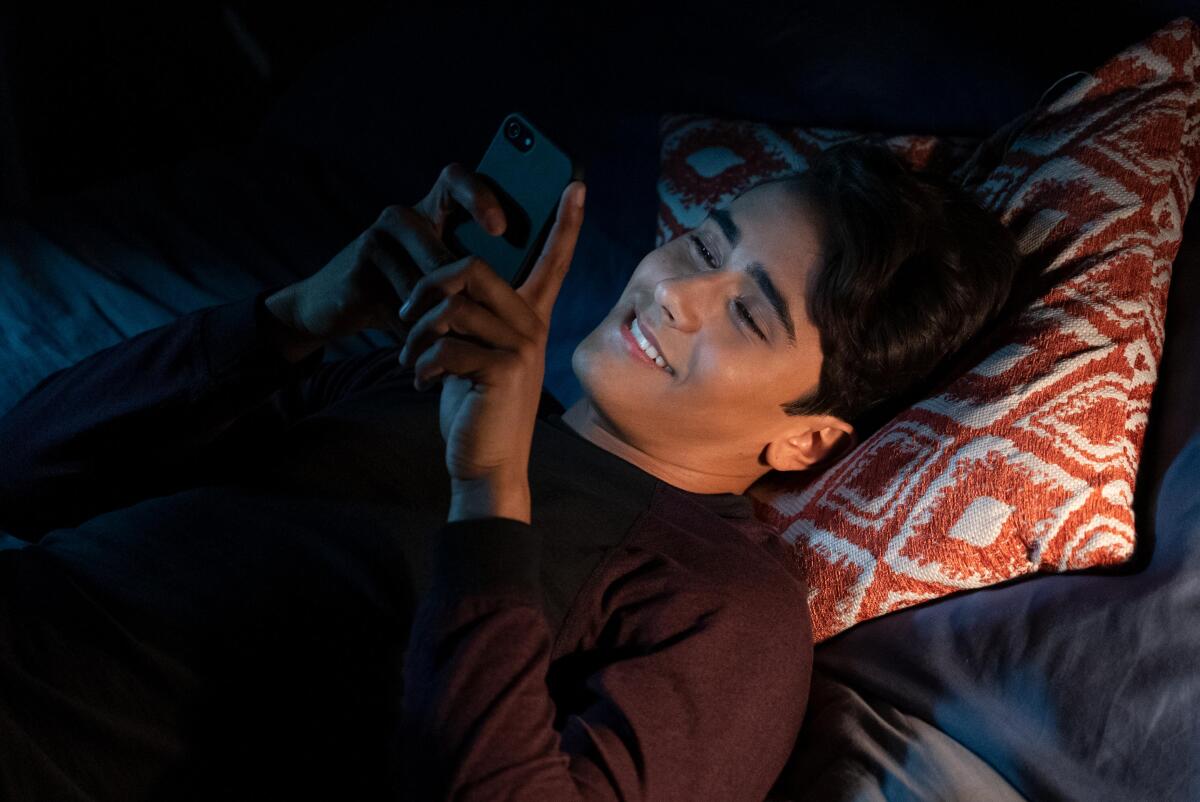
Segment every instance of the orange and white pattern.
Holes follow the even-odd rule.
[[[1029,113],[1015,138],[1006,129],[985,140],[868,134],[676,115],[662,119],[659,244],[698,224],[709,210],[762,180],[803,170],[814,154],[849,138],[886,145],[916,170],[960,171],[964,185],[1018,237],[1024,257],[1037,272],[1064,276],[1020,315],[1013,336],[942,391],[901,413],[823,474],[811,477],[770,474],[749,491],[758,515],[777,527],[807,571],[815,638],[822,641],[866,619],[958,591],[977,588],[1036,572],[1059,572],[1124,562],[1134,554],[1133,487],[1161,352],[1170,273],[1200,169],[1200,26],[1183,16],[1085,76],[1052,102]],[[967,158],[999,143],[994,161]]]

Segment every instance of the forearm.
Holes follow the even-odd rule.
[[[290,363],[298,363],[325,344],[325,340],[310,336],[302,330],[297,321],[298,285],[292,284],[270,295],[265,301],[266,310],[271,313],[267,318],[268,327],[265,334],[283,356]]]
[[[44,379],[0,420],[0,527],[30,540],[51,528],[71,526],[101,512],[168,489],[194,467],[197,455],[231,425],[287,383],[315,366],[316,356],[303,365],[284,362],[263,339],[256,297],[199,311],[98,352]]]
[[[681,799],[762,800],[783,768],[804,715],[813,653],[805,588],[778,570],[753,575],[754,584],[725,588],[690,564],[636,548],[614,554],[598,577],[608,615],[593,622],[604,646],[589,641],[576,664],[548,682],[554,635],[542,609],[542,538],[531,525],[494,518],[446,524],[435,543],[433,581],[414,618],[404,664],[402,739],[406,790],[412,798],[470,800],[654,800]],[[729,570],[745,578],[748,565],[732,558]],[[552,696],[551,685],[561,688],[563,697]],[[572,699],[588,703],[562,709]]]

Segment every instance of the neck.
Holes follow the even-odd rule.
[[[629,443],[620,436],[616,428],[591,404],[585,395],[562,414],[562,420],[581,436],[599,447],[673,486],[690,492],[702,494],[731,493],[741,494],[766,472],[759,465],[744,471],[733,471],[726,473],[703,470],[648,453]],[[698,459],[698,464],[713,465],[720,464],[718,459]]]

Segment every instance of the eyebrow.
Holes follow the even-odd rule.
[[[748,265],[747,270],[769,302],[786,333],[789,343],[794,346],[796,341],[794,326],[792,322],[788,303],[771,279],[764,266],[757,261]],[[722,208],[710,210],[709,216],[720,228],[732,247],[736,247],[741,235],[740,230],[733,220],[729,210]]]
[[[741,237],[741,232],[737,225],[733,222],[731,214],[727,209],[721,208],[710,210],[709,217],[717,223],[732,247],[736,247]]]
[[[748,265],[747,270],[767,299],[774,311],[785,331],[790,344],[794,346],[796,342],[795,330],[791,320],[788,304],[771,279],[763,265],[757,261]]]

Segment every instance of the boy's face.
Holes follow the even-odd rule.
[[[628,443],[651,453],[680,448],[748,457],[796,420],[780,407],[816,387],[821,364],[819,334],[805,313],[805,283],[820,257],[817,231],[807,208],[780,184],[765,184],[740,195],[726,209],[714,211],[699,227],[648,253],[638,265],[612,311],[576,348],[571,364],[593,406]],[[635,317],[641,332],[665,361],[666,367],[657,366],[639,347],[630,325]]]

